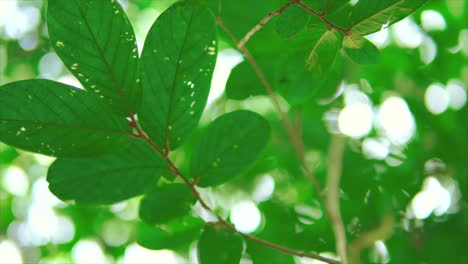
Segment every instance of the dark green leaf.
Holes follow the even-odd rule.
[[[248,61],[243,61],[232,70],[226,84],[226,96],[231,99],[238,100],[242,100],[247,98],[251,96],[259,95],[263,95],[267,93],[267,92],[261,81]],[[271,55],[266,57],[257,57],[256,60],[257,63],[261,68],[267,79],[272,80],[274,76],[274,64],[271,60]]]
[[[200,264],[209,264],[213,263],[222,264],[238,264],[241,258],[243,247],[243,241],[241,236],[221,226],[215,226],[207,225],[204,230],[198,243],[198,257]]]
[[[216,30],[213,17],[207,9],[192,2],[181,2],[172,6],[161,15],[153,25],[148,34],[141,58],[144,70],[144,95],[142,109],[140,115],[141,124],[154,143],[163,149],[169,146],[173,149],[180,145],[196,126],[204,108],[209,91],[211,79],[216,59],[217,48],[216,41]]]
[[[55,82],[46,80],[26,80],[6,84],[0,88],[0,140],[15,147],[52,156],[69,157],[89,156],[111,152],[128,147],[130,129],[125,119],[119,119],[101,105],[95,97],[89,93],[80,89]]]
[[[375,45],[365,38],[360,36],[350,37],[349,36],[344,39],[343,44],[345,50],[349,57],[357,63],[362,64],[377,64],[380,58],[380,54],[379,51]]]
[[[188,216],[182,219],[178,219],[174,220],[169,223],[155,226],[150,225],[143,222],[139,222],[137,228],[137,242],[143,247],[155,250],[160,249],[175,249],[188,248],[192,242],[198,238],[200,234],[204,224],[203,220],[189,216]]]
[[[380,30],[385,25],[390,25],[401,20],[409,15],[429,0],[384,0],[380,1],[370,0],[360,0],[353,8],[351,19],[351,34],[360,36],[369,34]]]
[[[57,53],[71,72],[75,75],[85,88],[98,96],[117,113],[124,116],[136,113],[141,101],[141,90],[138,67],[138,55],[135,36],[131,25],[123,10],[117,1],[113,0],[48,0],[48,28],[51,41]]]
[[[171,184],[160,187],[155,187],[147,192],[141,202],[139,213],[141,219],[147,223],[158,224],[167,222],[170,220],[186,215],[190,211],[191,205],[195,202],[195,198],[190,191],[190,189],[184,184]]]
[[[156,184],[159,177],[169,173],[167,164],[163,158],[148,145],[142,141],[134,140],[129,148],[125,151],[114,154],[99,157],[74,159],[58,159],[49,168],[47,179],[50,191],[63,201],[73,200],[79,203],[108,204],[118,202],[141,194]]]
[[[304,29],[308,22],[311,15],[305,11],[302,7],[294,5],[285,10],[279,17],[276,23],[276,30],[281,37],[286,38],[290,38],[292,37]]]
[[[221,116],[212,123],[200,140],[198,145],[194,150],[192,154],[191,169],[191,176],[194,178],[201,178],[198,185],[204,187],[217,185],[221,184],[240,173],[251,165],[257,158],[268,142],[270,134],[270,127],[266,119],[259,115],[253,112],[245,110],[239,110]]]

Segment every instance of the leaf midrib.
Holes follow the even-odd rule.
[[[367,21],[372,19],[376,16],[380,15],[381,13],[385,12],[389,9],[393,8],[393,7],[398,5],[402,3],[407,0],[399,0],[399,1],[394,3],[374,14],[369,17],[366,18],[353,25],[351,28],[351,31],[355,31],[355,28]]]

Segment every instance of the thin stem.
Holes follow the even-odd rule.
[[[296,3],[301,6],[308,12],[312,14],[317,17],[328,25],[332,28],[334,28],[342,33],[347,36],[350,34],[350,29],[343,28],[337,25],[336,25],[330,21],[325,17],[328,6],[328,2],[326,8],[323,12],[319,13],[311,8],[303,2],[299,0]]]
[[[348,264],[347,253],[347,248],[346,233],[340,211],[339,199],[340,193],[339,183],[342,175],[342,162],[345,145],[345,139],[340,136],[333,136],[328,151],[328,165],[327,188],[327,208],[335,236],[337,252],[344,264]]]
[[[291,6],[297,3],[300,0],[291,0],[277,10],[269,13],[256,25],[239,41],[237,45],[238,49],[242,49],[245,45],[250,39],[253,35],[266,25],[266,23],[274,17],[281,14],[282,12]]]
[[[322,193],[322,189],[320,183],[312,171],[306,163],[303,150],[304,148],[301,136],[297,133],[292,124],[286,113],[282,109],[280,104],[269,82],[267,81],[265,76],[259,67],[256,61],[253,57],[249,51],[245,46],[241,46],[239,49],[243,54],[246,59],[250,64],[259,78],[265,88],[271,99],[274,107],[279,116],[283,126],[285,129],[292,144],[296,154],[303,168],[306,175],[312,183],[313,187],[319,198],[323,203]],[[221,18],[218,16],[217,21],[218,25],[227,33],[239,48],[238,41],[232,33],[224,24]]]

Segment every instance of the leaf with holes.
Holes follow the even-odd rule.
[[[357,63],[364,64],[374,64],[379,62],[380,56],[379,49],[378,51],[377,47],[364,37],[356,36],[346,36],[343,42],[343,46],[345,50],[349,57]]]
[[[67,67],[86,89],[94,93],[117,113],[124,116],[137,112],[141,101],[141,90],[138,67],[139,63],[135,35],[127,17],[118,2],[114,0],[48,0],[48,28],[51,42],[59,56]]]
[[[244,110],[239,110],[221,116],[212,123],[200,140],[198,146],[193,150],[191,165],[191,174],[192,178],[200,178],[198,185],[203,187],[219,185],[240,173],[247,168],[257,159],[269,140],[270,132],[270,127],[267,120],[255,112]]]
[[[380,1],[370,0],[360,0],[353,8],[351,19],[351,35],[358,35],[360,36],[369,34],[380,30],[384,25],[388,26],[399,21],[412,13],[429,0],[384,0]]]
[[[164,159],[159,155],[155,154],[154,150],[142,141],[133,140],[132,144],[127,150],[117,153],[98,157],[69,159],[65,158],[58,159],[50,166],[47,177],[49,184],[49,188],[53,194],[62,200],[73,200],[78,203],[95,204],[109,204],[114,203],[139,195],[143,193],[156,184],[159,177],[169,174],[168,166]]]
[[[162,186],[152,188],[147,192],[141,202],[139,212],[140,218],[147,223],[158,224],[164,223],[176,218],[181,217],[189,213],[192,204],[195,202],[195,198],[188,187],[184,184],[169,184]]]
[[[243,247],[243,241],[241,236],[222,226],[216,226],[206,225],[198,243],[197,249],[198,257],[200,264],[207,264],[211,263],[224,264],[235,264],[239,263],[242,255]]]
[[[26,80],[6,84],[0,88],[0,140],[10,145],[26,150],[51,156],[66,157],[90,156],[122,150],[128,146],[130,129],[125,119],[117,117],[99,103],[97,99],[90,93],[80,89],[48,80]]]
[[[204,108],[210,88],[212,74],[216,60],[217,49],[216,44],[216,32],[214,18],[206,8],[193,2],[180,2],[175,4],[163,13],[154,23],[147,36],[142,54],[144,96],[140,116],[142,126],[154,143],[161,148],[174,149],[180,145],[196,126]]]

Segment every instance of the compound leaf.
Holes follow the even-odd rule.
[[[198,243],[198,257],[200,264],[208,264],[212,263],[225,264],[238,264],[241,258],[243,249],[243,241],[241,236],[221,226],[216,226],[206,225]]]
[[[94,93],[99,97],[117,113],[124,116],[136,113],[141,101],[141,90],[138,67],[138,55],[135,36],[131,25],[123,10],[117,1],[113,0],[48,0],[48,28],[51,41],[57,53],[67,67],[78,79],[86,89]]]
[[[66,157],[94,156],[98,154],[107,153],[123,149],[128,146],[130,129],[125,119],[117,117],[100,104],[98,100],[90,93],[80,89],[52,81],[51,80],[27,80],[10,83],[0,87],[0,140],[8,144],[18,148],[51,156]]]
[[[353,8],[351,19],[351,35],[358,35],[360,36],[369,34],[380,30],[385,25],[389,26],[390,25],[401,20],[409,15],[429,0],[384,0],[380,1],[370,0],[360,0]]]
[[[131,146],[124,151],[114,154],[90,158],[58,159],[50,166],[47,177],[50,191],[59,198],[64,201],[73,200],[78,203],[95,204],[109,204],[117,202],[142,194],[152,186],[155,185],[159,177],[169,173],[167,164],[163,158],[142,141],[133,140]]]
[[[212,123],[200,140],[192,155],[191,168],[191,176],[194,178],[200,178],[198,185],[204,187],[217,185],[221,184],[240,173],[255,161],[268,142],[270,134],[270,127],[267,120],[255,112],[244,110],[239,110],[221,116]]]
[[[186,215],[190,211],[191,205],[195,202],[195,198],[190,191],[190,189],[184,184],[170,184],[160,187],[155,187],[147,192],[141,202],[139,212],[140,218],[147,223],[156,224],[166,223],[170,220]]]
[[[147,36],[141,58],[144,72],[144,96],[140,116],[141,124],[154,143],[160,147],[173,149],[180,145],[196,126],[204,108],[209,91],[217,53],[216,40],[216,29],[213,17],[207,8],[192,2],[180,2],[175,4],[163,13],[154,23]]]

